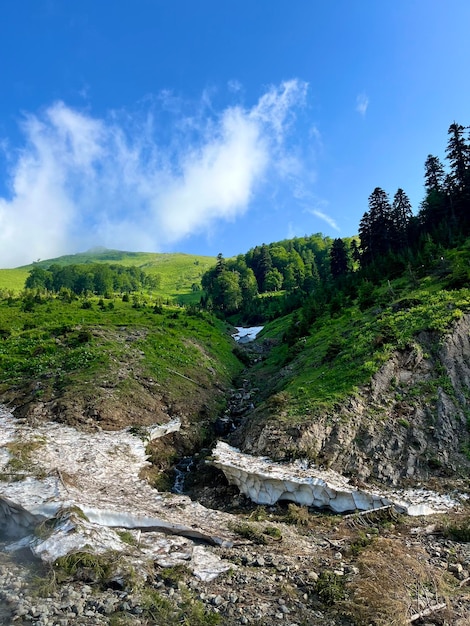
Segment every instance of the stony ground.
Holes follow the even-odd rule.
[[[256,507],[221,485],[211,490],[206,487],[205,497],[231,511],[239,539],[232,548],[211,547],[215,553],[234,564],[232,569],[211,582],[201,582],[183,568],[153,568],[145,585],[100,579],[95,572],[84,569],[60,583],[63,572],[34,563],[24,554],[11,555],[0,551],[0,623],[39,626],[96,625],[101,624],[138,626],[184,624],[194,626],[217,623],[229,626],[241,624],[317,626],[365,624],[398,625],[411,623],[421,625],[462,626],[470,624],[470,544],[449,539],[446,524],[468,528],[468,516],[456,515],[453,520],[440,518],[400,519],[391,510],[372,516],[339,517],[310,512],[299,507]]]

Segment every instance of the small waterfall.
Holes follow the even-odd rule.
[[[172,489],[172,493],[179,494],[183,494],[185,481],[187,476],[192,469],[195,463],[194,457],[189,456],[187,457],[183,457],[174,468],[175,477]]]

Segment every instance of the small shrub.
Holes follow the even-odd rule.
[[[466,515],[459,519],[458,518],[450,522],[442,527],[442,531],[445,536],[455,541],[461,542],[468,543],[470,542],[470,516]]]
[[[92,338],[92,333],[88,330],[83,330],[78,333],[77,338],[77,343],[80,344],[84,344],[90,342]]]
[[[247,351],[242,348],[238,346],[236,346],[232,351],[234,355],[240,362],[247,366],[251,364],[251,360],[250,356]]]
[[[183,581],[190,573],[190,570],[184,565],[177,565],[161,569],[158,573],[159,578],[163,580],[167,586],[177,587],[179,582]]]
[[[282,391],[272,395],[269,399],[269,405],[274,408],[281,408],[286,407],[290,404],[291,396],[288,392]]]
[[[262,532],[249,523],[243,522],[244,523],[235,524],[231,526],[231,530],[241,536],[257,544],[262,545],[266,544],[266,539]]]
[[[326,570],[326,571],[321,572],[316,583],[316,591],[323,603],[330,606],[345,599],[345,588],[344,577],[335,573],[335,572]]]
[[[64,582],[69,579],[95,583],[105,586],[113,575],[116,570],[118,561],[118,557],[115,553],[99,554],[94,554],[81,551],[58,558],[54,563],[54,570],[56,574],[58,582]]]
[[[307,507],[297,505],[293,503],[289,503],[288,507],[288,511],[286,517],[286,522],[298,526],[309,526],[311,521],[309,512]]]
[[[268,515],[267,514],[265,507],[261,506],[259,506],[250,514],[249,519],[255,521],[261,522],[266,520]]]
[[[363,549],[370,545],[373,542],[374,538],[370,533],[367,534],[363,532],[359,532],[358,537],[351,543],[350,548],[351,553],[353,556],[357,556],[361,553]]]
[[[138,545],[138,542],[136,538],[130,531],[126,530],[121,530],[123,531],[117,531],[117,533],[122,542],[129,545],[134,546]]]
[[[283,537],[281,532],[279,528],[277,527],[272,526],[268,526],[264,528],[263,533],[275,541],[281,541]]]

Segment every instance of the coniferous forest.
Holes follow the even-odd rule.
[[[368,207],[359,224],[357,237],[332,239],[319,234],[259,245],[233,259],[225,259],[219,253],[216,266],[203,275],[202,284],[205,294],[201,300],[202,306],[226,316],[237,314],[244,323],[252,323],[272,319],[302,306],[307,323],[302,325],[305,330],[318,313],[328,307],[337,308],[356,298],[366,306],[374,284],[385,279],[392,279],[406,272],[417,278],[434,264],[445,266],[449,286],[463,286],[468,278],[468,268],[458,254],[443,253],[462,244],[469,235],[470,221],[469,211],[470,191],[470,140],[467,127],[454,122],[450,125],[444,165],[439,157],[429,154],[424,163],[424,197],[418,210],[414,215],[407,193],[400,187],[391,199],[388,193],[378,186],[374,189],[368,199]]]

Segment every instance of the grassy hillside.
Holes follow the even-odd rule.
[[[233,353],[233,341],[225,324],[204,313],[195,313],[179,307],[161,307],[142,300],[138,304],[120,300],[79,299],[68,302],[48,296],[36,298],[25,307],[25,298],[0,300],[0,401],[15,406],[20,415],[40,415],[47,419],[57,419],[75,424],[91,423],[110,428],[167,420],[169,415],[177,415],[194,424],[206,424],[218,414],[225,402],[224,390],[242,366]]]
[[[300,321],[298,313],[290,314],[267,325],[262,336],[276,343],[263,363],[255,365],[261,383],[265,385],[265,396],[273,398],[270,408],[278,406],[279,411],[273,410],[284,419],[293,419],[333,412],[336,405],[352,395],[374,375],[396,350],[412,349],[418,334],[427,331],[443,333],[466,312],[470,311],[470,289],[466,287],[456,289],[449,285],[445,277],[430,273],[420,279],[405,277],[377,284],[368,295],[368,307],[358,299],[347,299],[340,308],[329,306],[311,325],[308,333],[290,345],[285,339]]]
[[[17,268],[13,269],[0,269],[0,290],[18,293],[20,291],[24,288],[24,284],[28,276],[28,269],[22,268]]]
[[[157,293],[160,297],[174,299],[184,303],[195,302],[199,300],[200,294],[192,292],[192,284],[198,285],[204,272],[215,264],[215,258],[179,253],[156,253],[134,252],[100,249],[93,249],[86,252],[45,260],[29,265],[14,269],[0,269],[0,290],[6,290],[18,292],[24,288],[24,284],[30,270],[34,265],[47,269],[51,264],[66,265],[75,264],[98,263],[121,264],[127,266],[135,266],[143,270],[148,274],[160,276],[160,286]]]

